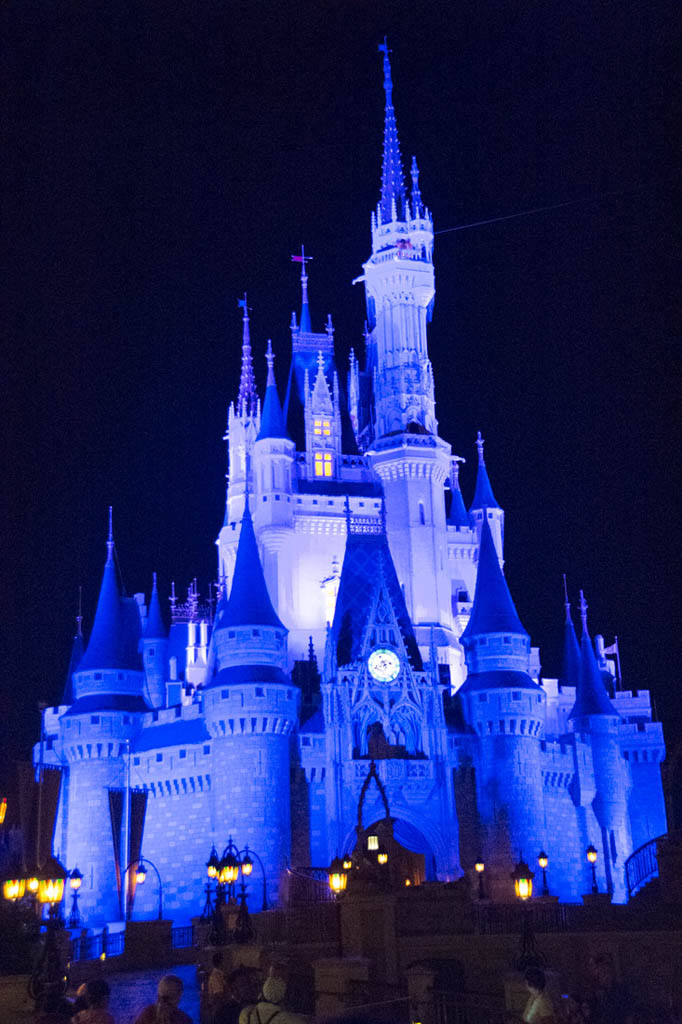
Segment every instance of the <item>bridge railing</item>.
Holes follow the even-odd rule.
[[[625,860],[625,875],[629,899],[654,878],[659,874],[658,868],[657,843],[665,836],[659,836],[642,845]]]

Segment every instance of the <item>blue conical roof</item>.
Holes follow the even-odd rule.
[[[270,341],[268,343],[268,351],[266,355],[268,362],[268,373],[266,389],[261,418],[260,428],[257,440],[269,438],[287,438],[282,410],[278,394],[274,372],[273,361],[274,357],[272,353]]]
[[[220,628],[248,625],[265,625],[285,630],[272,604],[267,587],[260,558],[251,515],[247,502],[242,520],[232,585],[227,606],[220,618]]]
[[[163,620],[157,586],[157,576],[155,572],[153,575],[153,585],[144,633],[145,639],[165,639],[168,635]]]
[[[578,643],[569,605],[567,598],[565,604],[565,615],[564,634],[560,683],[563,685],[577,687],[580,673],[581,660],[580,647]]]
[[[87,648],[78,667],[78,672],[108,669],[123,669],[140,670],[142,666],[138,650],[140,627],[139,609],[134,599],[120,598],[114,560],[114,544],[110,518],[109,536],[107,543],[107,556],[93,625]]]
[[[500,508],[493,494],[485,463],[483,450],[484,442],[479,430],[477,438],[478,458],[478,467],[476,485],[474,497],[469,511],[487,508]]]
[[[614,707],[605,689],[587,626],[587,605],[581,590],[581,610],[583,629],[580,646],[580,668],[575,703],[569,715],[571,719],[595,715],[605,715],[618,717],[618,713]]]
[[[73,639],[70,661],[66,678],[62,703],[65,704],[71,704],[74,698],[72,678],[75,671],[77,671],[82,660],[84,652],[84,642],[80,627]]]
[[[528,636],[519,618],[499,562],[488,520],[484,518],[482,528],[476,585],[472,611],[467,625],[460,640],[464,642],[474,637],[494,633],[514,634]]]
[[[447,522],[450,525],[461,528],[470,526],[469,517],[467,512],[459,485],[459,466],[454,459],[451,478],[451,493],[452,497],[450,509]]]

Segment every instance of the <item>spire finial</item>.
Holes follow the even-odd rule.
[[[334,329],[332,319],[332,315],[328,313],[327,321],[325,326],[325,330],[327,334],[331,337],[334,333]]]
[[[271,339],[268,339],[265,357],[267,365],[267,380],[266,387],[268,387],[275,384],[274,369],[274,362],[275,356],[272,347]]]
[[[237,408],[238,415],[250,417],[255,414],[257,406],[257,398],[253,368],[250,339],[249,318],[249,308],[247,304],[247,295],[245,291],[243,299],[238,299],[238,308],[243,309],[242,363]]]
[[[564,597],[564,605],[566,616],[565,620],[567,623],[570,619],[570,607],[571,609],[567,588],[567,580],[566,573],[562,574]]]
[[[481,466],[485,466],[484,451],[484,440],[482,437],[480,430],[477,433],[477,437],[476,444],[478,451],[478,464]]]
[[[307,291],[308,277],[306,266],[313,258],[305,255],[304,245],[301,245],[301,255],[291,255],[291,261],[297,263],[301,263],[301,275],[302,303],[300,323],[300,328],[301,332],[311,333],[311,324]]]
[[[157,573],[155,570],[152,575],[153,575],[153,583],[152,592],[157,591]]]
[[[378,48],[383,54],[384,88],[385,92],[385,118],[380,211],[384,222],[395,220],[398,214],[398,199],[403,203],[405,198],[405,190],[395,114],[392,99],[393,82],[389,57],[390,52],[386,36]]]
[[[588,633],[587,620],[587,615],[588,605],[585,598],[583,590],[581,588],[580,592],[580,610],[582,625],[583,632],[584,634]]]
[[[412,182],[412,195],[411,193],[413,216],[415,220],[422,216],[422,201],[419,186],[419,171],[417,163],[416,156],[413,156],[410,171]]]
[[[79,590],[78,605],[78,613],[76,617],[77,627],[77,635],[82,638],[82,623],[83,619],[82,612],[82,585],[79,585],[78,592]]]
[[[113,534],[113,507],[109,505],[108,512],[108,527],[107,550],[107,559],[106,564],[112,564],[113,562],[114,543]]]

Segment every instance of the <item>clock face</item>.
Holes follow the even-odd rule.
[[[382,682],[389,682],[395,679],[399,675],[400,669],[400,661],[397,655],[393,651],[386,649],[376,649],[369,655],[368,662],[368,669],[373,678]]]

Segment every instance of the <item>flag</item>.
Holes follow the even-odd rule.
[[[246,298],[242,299],[238,299],[238,308],[246,309],[247,307]]]
[[[618,642],[617,637],[614,642],[611,646],[604,648],[604,653],[608,655],[616,655],[619,653],[618,646]]]

